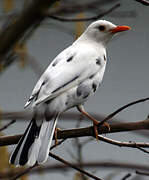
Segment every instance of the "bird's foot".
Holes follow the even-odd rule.
[[[101,124],[101,122],[96,120],[95,118],[85,111],[83,106],[77,106],[77,109],[85,116],[93,122],[93,126],[96,139],[99,140],[98,135],[98,127],[101,125],[105,126],[109,129],[107,130],[110,131],[110,125],[109,124],[105,122]]]
[[[103,124],[106,128],[107,126],[108,132],[109,132],[111,128],[110,127],[109,123],[105,122]]]
[[[96,140],[98,141],[99,140],[98,135],[98,128],[100,125],[100,121],[97,121],[96,119],[96,122],[94,118],[93,125],[94,131]],[[110,125],[107,123],[105,122],[104,121],[103,126],[107,127],[108,131],[110,131]]]

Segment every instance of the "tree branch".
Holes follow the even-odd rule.
[[[139,165],[131,163],[127,163],[115,162],[107,161],[105,162],[83,162],[81,165],[81,167],[88,168],[96,168],[113,169],[117,169],[128,170],[137,171],[138,174],[142,171],[149,171],[149,166],[147,165]],[[54,164],[52,165],[36,167],[28,172],[30,174],[36,173],[39,172],[48,172],[53,171],[51,172],[58,171],[63,171],[71,167],[68,165],[64,165]],[[15,168],[15,169],[5,172],[0,172],[0,178],[9,178],[15,175],[21,170],[19,169],[27,169],[25,168]],[[75,165],[76,167],[80,167],[80,164],[73,163],[72,165]],[[138,172],[139,170],[139,173]]]
[[[37,23],[37,24],[41,22],[44,18],[43,14],[42,13],[43,9],[45,11],[57,0],[37,0],[35,1],[31,1],[30,5],[24,9],[14,22],[13,22],[1,33],[0,34],[1,43],[0,50],[0,54],[1,56],[5,56],[6,54],[17,41],[27,32],[27,30],[35,24]]]
[[[136,175],[137,174],[145,176],[149,176],[149,172],[146,172],[136,171]]]
[[[47,12],[48,17],[50,15],[52,15],[53,16],[65,14],[70,14],[75,13],[82,12],[90,10],[92,11],[94,10],[98,10],[101,5],[102,2],[98,0],[94,0],[96,1],[92,1],[84,4],[75,3],[77,4],[72,3],[68,5],[64,4],[60,6],[57,8],[51,8],[49,12]],[[46,15],[46,11],[43,11],[43,15],[47,16]],[[120,3],[117,3],[116,6],[120,6]],[[111,1],[106,1],[106,3],[109,2]],[[115,0],[112,2],[113,3]]]
[[[125,175],[121,180],[125,180],[131,176],[131,174],[129,173]]]
[[[103,179],[99,178],[92,174],[82,169],[77,166],[76,166],[73,164],[69,162],[54,154],[50,152],[49,151],[49,156],[50,156],[57,160],[58,161],[59,161],[68,166],[84,174],[85,175],[90,177],[96,180],[101,180]],[[14,176],[9,179],[10,180],[15,180],[28,173],[34,168],[41,167],[37,164],[34,165],[28,168],[24,168],[20,169],[21,170],[17,172]],[[63,139],[60,143],[59,141],[59,145],[65,141]],[[52,149],[56,147],[57,146],[53,146],[53,147],[50,148]]]
[[[145,0],[134,0],[146,6],[149,6],[149,1]]]
[[[26,174],[27,174],[34,168],[39,166],[36,164],[28,168],[24,168],[20,169],[21,170],[14,175],[15,176],[10,176],[9,180],[15,180]]]
[[[100,135],[98,135],[99,140],[100,140],[107,143],[121,147],[125,147],[138,148],[138,147],[149,148],[149,143],[139,142],[135,143],[137,142],[130,142],[132,141],[127,142],[123,142],[115,140],[105,137],[104,137]]]
[[[119,123],[111,124],[110,127],[110,131],[108,130],[106,126],[102,125],[103,126],[98,127],[98,132],[99,134],[112,133],[128,131],[139,130],[145,129],[148,130],[149,128],[149,119],[147,119],[142,121],[136,122]],[[84,128],[71,129],[65,130],[58,130],[57,138],[60,139],[65,139],[79,137],[91,136],[94,137],[94,128],[91,126]],[[18,142],[22,135],[16,135],[12,136],[1,136],[0,139],[0,146],[3,146],[15,144]],[[148,143],[142,144],[139,143],[140,148],[141,146],[145,148],[146,147],[148,147]]]
[[[50,18],[56,20],[64,22],[69,22],[84,21],[91,21],[96,20],[110,13],[119,7],[120,7],[120,4],[119,3],[115,5],[111,8],[106,11],[103,12],[95,16],[88,18],[83,18],[77,19],[71,18],[57,17],[59,16],[50,15],[50,13],[46,13],[45,16]]]
[[[107,121],[111,119],[117,114],[127,108],[133,105],[144,102],[149,100],[149,97],[145,98],[143,98],[129,103],[121,107],[115,111],[113,112],[105,118],[98,124],[99,126]]]
[[[7,124],[0,128],[0,131],[2,131],[6,129],[11,125],[17,121],[15,120],[10,121],[8,124]]]
[[[149,154],[149,151],[146,150],[141,147],[148,148],[149,148],[149,143],[139,142],[135,143],[137,142],[130,142],[132,141],[128,142],[123,142],[115,140],[105,137],[98,135],[99,140],[100,140],[107,143],[121,147],[129,147],[138,149],[143,152]]]
[[[37,24],[38,26],[45,18],[45,12],[47,12],[49,8],[50,7],[51,7],[56,0],[35,0],[37,1],[32,1],[29,5],[25,7],[23,11],[21,12],[19,16],[16,17],[15,21],[11,22],[6,29],[1,32],[0,35],[1,43],[0,50],[0,54],[1,58],[5,56],[16,42],[23,37],[24,34],[32,27]],[[96,10],[99,4],[100,6],[100,1],[95,1],[93,2],[81,5],[77,4],[73,4],[73,6],[68,6],[64,5],[60,7],[51,9],[50,12],[51,15],[63,14],[67,13],[71,13],[79,11],[83,11],[96,8]]]
[[[89,173],[86,171],[82,169],[81,169],[77,166],[71,163],[70,163],[67,161],[63,159],[58,156],[57,156],[54,154],[50,152],[49,151],[49,156],[50,156],[57,160],[70,167],[86,175],[87,176],[92,178],[96,180],[102,180],[102,179],[97,177],[90,173]]]

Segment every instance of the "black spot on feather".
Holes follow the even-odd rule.
[[[89,79],[92,79],[94,76],[94,74],[90,76]]]
[[[56,58],[52,64],[53,67],[57,65],[59,63],[60,59],[58,58]]]
[[[66,107],[68,104],[67,100],[65,103]]]
[[[95,92],[97,88],[97,86],[94,82],[92,85],[93,92]]]
[[[67,59],[67,63],[68,62],[72,61],[73,57],[72,55],[71,57]]]
[[[96,59],[96,64],[100,66],[101,65],[101,61],[98,57],[98,59]]]
[[[81,88],[79,87],[81,86],[78,87],[76,92],[77,96],[81,96],[82,92]]]
[[[104,54],[104,61],[106,61],[106,56]]]
[[[82,84],[80,84],[77,89],[76,93],[78,97],[81,96],[82,96],[83,99],[87,98],[90,94],[90,87],[86,85]]]
[[[56,66],[56,63],[53,63],[52,66]]]

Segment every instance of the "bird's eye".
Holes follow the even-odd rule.
[[[101,25],[100,24],[99,29],[100,31],[104,31],[105,30],[105,26]]]

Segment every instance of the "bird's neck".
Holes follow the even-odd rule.
[[[102,43],[103,42],[99,42],[95,40],[93,40],[93,39],[88,37],[84,34],[85,35],[82,35],[72,44],[75,45],[79,43],[82,44],[82,43],[84,44],[88,44],[90,47],[90,45],[95,47],[94,48],[98,49],[96,50],[101,50],[102,49],[106,51],[106,44]]]

